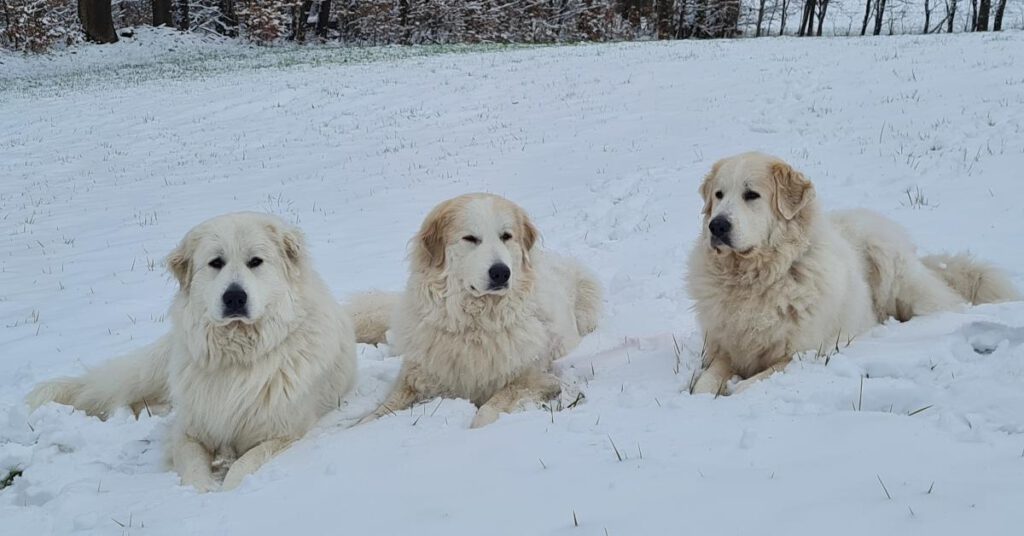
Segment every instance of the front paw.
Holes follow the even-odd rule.
[[[691,394],[711,394],[716,396],[730,394],[726,386],[726,381],[712,373],[705,371],[697,380],[692,389]]]
[[[472,429],[480,428],[496,421],[499,416],[498,410],[490,406],[486,405],[478,409],[470,425],[471,430]]]
[[[241,485],[242,482],[247,475],[244,471],[229,469],[224,478],[223,484],[221,486],[221,491],[229,491],[234,489]],[[236,466],[232,466],[233,469]]]
[[[204,493],[216,491],[221,487],[216,480],[211,477],[209,478],[189,478],[183,477],[180,483],[184,486],[189,486],[195,488],[200,493]]]

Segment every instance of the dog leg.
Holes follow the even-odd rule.
[[[702,372],[697,381],[694,385],[691,394],[712,394],[716,396],[726,393],[725,384],[733,374],[731,362],[729,358],[719,354],[712,358],[706,369]]]
[[[472,428],[479,428],[496,421],[501,413],[510,413],[521,406],[525,402],[534,402],[539,404],[552,399],[561,392],[561,384],[557,377],[550,373],[534,368],[530,370],[500,390],[479,408],[470,426]]]
[[[786,358],[778,361],[764,370],[750,377],[740,381],[733,385],[729,394],[736,395],[748,389],[756,383],[773,375],[778,372],[783,372],[784,368],[793,360],[790,358]]]
[[[388,397],[376,410],[357,421],[356,425],[363,424],[407,408],[411,406],[422,399],[420,393],[413,388],[409,383],[408,378],[408,373],[404,365],[396,383]]]
[[[191,486],[202,492],[214,491],[217,487],[217,483],[212,474],[212,454],[207,448],[193,439],[183,436],[175,442],[172,451],[173,468],[180,475],[182,485]]]
[[[245,477],[255,472],[275,455],[289,446],[292,441],[281,439],[270,439],[259,444],[249,450],[231,465],[224,479],[221,490],[225,491],[232,490],[238,487]]]

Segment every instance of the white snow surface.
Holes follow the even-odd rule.
[[[843,39],[773,39],[500,49],[483,51],[255,49],[140,31],[138,39],[41,58],[0,55],[0,478],[15,468],[24,473],[0,493],[0,534],[506,534],[510,535],[821,534],[1020,534],[1024,511],[1024,303],[992,305],[880,326],[823,357],[803,356],[781,373],[734,397],[690,396],[685,389],[699,361],[701,338],[683,286],[684,260],[700,226],[698,182],[716,158],[754,148],[778,154],[809,174],[826,208],[869,207],[905,224],[923,252],[968,250],[1002,267],[1024,288],[1024,33]],[[591,267],[606,287],[606,313],[599,329],[556,366],[568,389],[587,397],[573,409],[524,411],[479,430],[467,429],[474,410],[467,401],[435,400],[362,427],[347,427],[383,398],[400,364],[386,349],[361,346],[359,387],[311,433],[231,492],[203,494],[182,486],[163,463],[168,418],[119,412],[105,423],[51,403],[30,415],[21,400],[36,382],[81,371],[153,340],[168,329],[165,311],[176,288],[161,259],[196,222],[227,211],[253,210],[273,212],[304,228],[316,266],[338,297],[369,288],[399,290],[405,282],[407,242],[434,203],[469,190],[505,194],[528,209],[543,233],[543,246],[575,256]]]

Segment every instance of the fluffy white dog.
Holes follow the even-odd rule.
[[[824,215],[819,208],[812,183],[781,159],[758,153],[745,153],[718,161],[698,189],[705,202],[703,231],[689,258],[688,291],[696,303],[697,318],[706,341],[706,369],[694,386],[695,393],[722,393],[733,374],[747,379],[734,387],[734,392],[785,367],[795,353],[833,347],[839,339],[853,337],[892,316],[904,322],[912,317],[957,308],[966,302],[981,303],[1020,299],[1009,280],[997,270],[963,255],[919,258],[907,234],[899,225],[876,213],[863,210],[845,211]]]
[[[471,426],[478,427],[494,421],[500,413],[509,412],[524,403],[546,401],[561,392],[560,381],[550,373],[551,362],[574,348],[583,336],[595,330],[601,309],[601,293],[599,283],[577,263],[536,248],[538,232],[522,208],[501,197],[487,194],[468,194],[443,202],[430,212],[412,243],[411,271],[404,294],[373,293],[356,297],[350,305],[359,342],[381,343],[390,325],[389,343],[404,360],[398,381],[386,401],[361,423],[435,397],[466,398],[479,407]]]
[[[291,442],[303,436],[321,416],[336,406],[353,384],[356,372],[354,331],[349,320],[310,264],[301,232],[273,216],[253,213],[236,213],[213,218],[192,229],[167,259],[167,265],[181,286],[170,309],[171,331],[153,344],[95,368],[80,377],[59,379],[39,385],[27,398],[33,408],[52,400],[103,418],[116,408],[170,403],[174,412],[169,452],[173,466],[184,483],[203,491],[232,488]],[[217,481],[212,466],[215,458],[231,463],[221,486]]]

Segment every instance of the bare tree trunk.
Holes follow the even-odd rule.
[[[928,34],[930,25],[931,13],[931,9],[930,5],[929,0],[925,0],[924,3],[925,20],[922,34]]]
[[[190,31],[190,25],[189,0],[178,0],[179,10],[179,30],[184,31]]]
[[[158,26],[165,25],[169,27],[173,26],[173,21],[171,13],[171,0],[152,0],[152,26]]]
[[[1001,31],[1003,18],[1006,5],[1006,0],[999,0],[996,11],[994,19],[993,31]]]
[[[656,6],[657,28],[658,39],[670,39],[674,33],[673,24],[673,14],[674,0],[657,0]]]
[[[823,26],[827,11],[827,8],[830,0],[818,0],[820,4],[818,14],[817,16],[818,20],[818,26],[816,34],[818,36],[822,36]]]
[[[947,5],[947,33],[953,33],[954,28],[955,16],[957,8],[958,0],[949,0],[949,3]]]
[[[977,26],[978,8],[977,0],[972,0],[971,5],[972,3],[972,12],[969,27],[970,31],[976,31]]]
[[[805,0],[798,36],[809,36],[813,35],[813,24],[815,4],[815,0]]]
[[[780,18],[780,29],[779,36],[785,35],[787,21],[788,15],[788,11],[790,0],[782,0],[782,10]]]
[[[866,0],[866,5],[864,17],[860,36],[865,36],[868,25],[870,17],[872,2],[872,0]]]
[[[991,0],[979,0],[978,4],[977,19],[975,30],[981,32],[988,31],[991,4]]]
[[[112,18],[111,0],[78,0],[78,13],[88,40],[98,43],[113,43],[118,41]]]
[[[884,20],[884,16],[886,4],[886,0],[876,0],[875,19],[875,24],[874,26],[873,35],[877,36],[881,34],[882,25]]]
[[[317,37],[326,38],[330,20],[331,4],[331,0],[321,0],[319,5],[316,30]]]
[[[294,9],[293,14],[293,18],[292,39],[299,42],[304,42],[305,38],[305,30],[308,20],[310,11],[312,7],[312,0],[303,0],[301,4],[297,5]]]
[[[764,18],[765,8],[767,0],[759,0],[758,8],[758,12],[756,24],[756,28],[755,37],[760,37],[762,32],[762,26]]]

